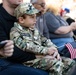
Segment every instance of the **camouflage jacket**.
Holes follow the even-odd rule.
[[[15,45],[24,51],[32,52],[36,54],[47,54],[48,48],[51,47],[56,47],[51,41],[51,40],[46,38],[42,35],[40,35],[39,31],[35,28],[32,30],[28,28],[24,28],[19,25],[19,24],[15,22],[14,25],[14,26],[11,30],[10,35],[10,39],[14,41]]]

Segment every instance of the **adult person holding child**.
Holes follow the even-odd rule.
[[[66,58],[64,57],[61,59],[59,54],[57,50],[55,45],[51,42],[51,40],[46,38],[42,35],[39,32],[35,27],[36,21],[36,13],[38,13],[38,10],[33,7],[31,3],[22,3],[15,9],[14,13],[14,17],[15,15],[17,19],[17,22],[14,23],[14,27],[11,30],[10,35],[10,39],[13,40],[15,45],[19,48],[25,52],[25,51],[35,53],[36,59],[33,59],[35,60],[25,62],[25,65],[29,65],[30,67],[33,66],[31,67],[42,69],[47,71],[53,75],[64,75],[68,72],[69,68],[71,70],[72,67],[75,66],[75,61],[69,58]],[[67,72],[66,70],[67,68]]]
[[[48,73],[42,70],[36,69],[30,67],[30,68],[25,66],[22,64],[21,63],[25,62],[25,61],[34,59],[35,57],[34,53],[32,53],[24,52],[15,46],[14,47],[14,51],[12,56],[11,56],[12,52],[9,56],[10,56],[12,57],[2,59],[4,58],[1,58],[0,61],[0,75],[32,75],[30,74],[35,75],[48,75]],[[16,21],[16,19],[13,15],[13,13],[15,9],[19,4],[23,2],[23,0],[2,0],[2,4],[0,4],[0,41],[7,40],[9,40],[9,34],[10,30],[13,26],[14,22]],[[2,54],[1,50],[0,53],[0,54],[4,56],[6,55],[4,54]],[[6,57],[8,56],[7,54]]]

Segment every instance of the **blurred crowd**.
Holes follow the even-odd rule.
[[[56,7],[56,3],[58,7],[58,4],[61,8],[61,16],[63,12],[64,14],[66,10],[67,12],[67,14],[65,14],[69,17],[71,17],[71,18],[76,20],[76,14],[75,16],[76,10],[75,11],[76,7],[76,0],[69,0],[71,1],[67,0],[47,0],[49,1],[46,0],[47,4],[47,5],[52,4],[54,4]]]

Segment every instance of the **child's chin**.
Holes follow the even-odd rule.
[[[36,26],[31,26],[31,28],[34,28]]]

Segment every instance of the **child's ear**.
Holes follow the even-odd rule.
[[[19,19],[18,19],[20,23],[24,23],[24,21],[23,17],[19,17]]]

